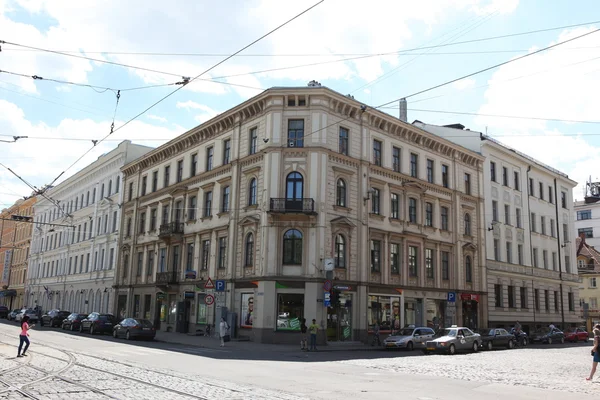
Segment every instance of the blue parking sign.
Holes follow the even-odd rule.
[[[226,284],[225,280],[216,280],[215,283],[215,291],[217,292],[221,292],[225,291]]]
[[[447,301],[450,302],[455,302],[456,300],[456,292],[448,292],[447,295]]]

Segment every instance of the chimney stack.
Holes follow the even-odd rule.
[[[407,103],[405,98],[402,98],[399,102],[399,119],[404,122],[407,122]]]

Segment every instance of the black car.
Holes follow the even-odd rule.
[[[126,318],[113,327],[113,337],[117,338],[122,337],[128,340],[136,338],[143,338],[151,340],[155,338],[156,331],[152,322],[145,319]]]
[[[477,331],[481,336],[481,347],[484,349],[491,350],[494,348],[506,348],[510,349],[514,348],[515,344],[515,336],[504,329],[498,328],[487,328],[485,329],[481,329]]]
[[[89,331],[91,335],[98,333],[112,333],[114,325],[117,324],[117,319],[111,314],[107,314],[94,312],[90,314],[89,313],[88,317],[82,320],[80,326],[79,332]]]
[[[545,327],[547,328],[541,328],[536,331],[532,336],[531,342],[537,342],[551,344],[560,342],[561,343],[565,343],[565,335],[562,331],[557,328]]]
[[[79,330],[81,325],[81,321],[86,318],[87,318],[87,314],[72,313],[66,318],[62,321],[62,329],[66,330],[68,329],[72,331]]]
[[[8,315],[10,311],[7,306],[0,306],[0,318],[8,318]]]
[[[62,311],[57,309],[53,309],[47,313],[42,316],[40,322],[41,326],[59,327],[63,325],[62,324],[63,320],[69,316],[72,313],[68,311]]]

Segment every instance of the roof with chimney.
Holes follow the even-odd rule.
[[[576,240],[576,244],[577,252],[576,250],[577,260],[585,257],[586,263],[584,268],[580,267],[578,262],[578,271],[580,274],[591,273],[596,273],[600,272],[600,253],[594,247],[587,244],[585,240],[585,234],[582,232]]]

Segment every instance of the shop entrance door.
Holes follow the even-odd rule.
[[[338,298],[333,300],[338,300],[336,301],[332,301],[331,306],[327,308],[327,341],[350,341],[353,339],[352,328],[352,294],[339,293]]]

